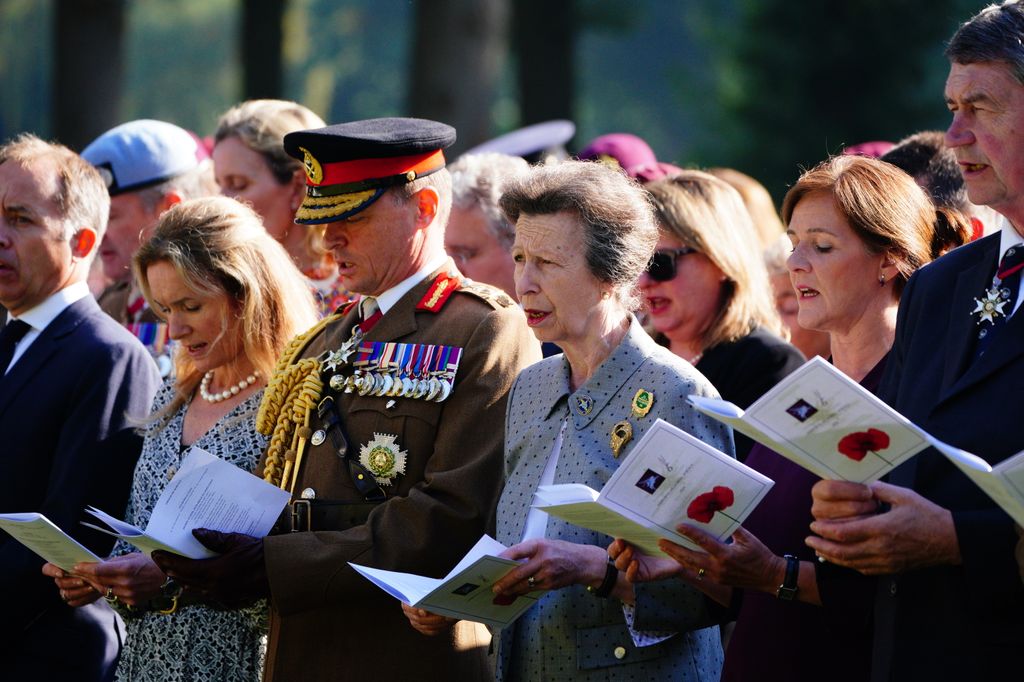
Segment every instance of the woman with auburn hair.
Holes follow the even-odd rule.
[[[738,193],[725,182],[703,172],[690,170],[644,186],[654,198],[660,233],[657,249],[639,284],[649,312],[649,326],[667,340],[669,348],[695,366],[715,386],[723,398],[745,408],[805,361],[798,350],[783,340],[784,331],[771,294],[771,288],[751,219]],[[744,436],[736,434],[737,457],[743,460],[753,444]]]
[[[326,126],[321,118],[305,107],[295,102],[270,99],[247,100],[231,108],[220,117],[214,136],[213,158],[215,177],[222,194],[250,204],[261,217],[267,231],[284,246],[300,270],[307,278],[317,297],[322,315],[328,315],[352,297],[339,283],[336,264],[322,244],[322,230],[294,223],[294,216],[305,194],[306,186],[302,163],[285,152],[282,141],[286,133]]]
[[[277,358],[292,337],[316,323],[316,312],[310,290],[282,246],[268,235],[254,211],[230,198],[215,197],[178,203],[162,216],[153,236],[135,255],[133,269],[148,303],[168,325],[170,337],[176,342],[175,375],[158,391],[135,472],[125,520],[144,528],[159,497],[192,446],[199,447],[248,471],[254,470],[267,442],[252,427],[266,380],[272,374]],[[215,609],[192,603],[147,555],[120,540],[108,560],[76,565],[71,575],[48,563],[43,572],[54,578],[64,600],[75,608],[105,597],[125,619],[127,634],[118,667],[119,681],[259,680],[262,674],[267,608],[263,601],[239,610]]]
[[[642,556],[619,539],[608,549],[631,580],[644,581],[676,576],[697,587],[736,616],[736,625],[727,652],[721,680],[782,679],[815,679],[826,669],[830,679],[858,682],[869,679],[872,644],[870,625],[875,580],[832,564],[820,564],[803,540],[809,535],[811,489],[818,477],[758,443],[745,462],[774,480],[775,485],[728,544],[687,525],[678,530],[706,550],[702,554],[663,540],[660,547],[676,561]],[[833,157],[803,175],[786,195],[782,215],[793,247],[787,266],[798,296],[800,325],[830,333],[831,358],[836,367],[870,391],[876,391],[893,341],[900,294],[911,273],[966,238],[968,225],[960,213],[936,208],[913,179],[892,165],[862,156]],[[799,641],[799,655],[792,649]]]

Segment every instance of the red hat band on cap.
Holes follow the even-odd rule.
[[[394,184],[391,179],[401,176],[405,182],[410,182],[416,178],[436,171],[445,166],[445,158],[442,150],[436,150],[428,153],[386,158],[362,159],[320,164],[304,149],[305,155],[305,165],[307,173],[307,184],[313,187],[329,187],[339,185],[350,185],[359,183],[360,187],[350,189],[350,191],[378,186],[382,184]]]

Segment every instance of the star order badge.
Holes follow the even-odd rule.
[[[1004,297],[1002,292],[998,287],[994,287],[986,291],[985,295],[981,298],[975,298],[976,308],[972,311],[972,315],[977,313],[978,317],[977,324],[984,322],[994,323],[997,317],[1005,315],[1003,308],[1009,301],[1008,297]]]
[[[396,444],[397,435],[374,433],[374,438],[368,443],[360,447],[360,463],[373,474],[377,483],[383,486],[391,485],[393,479],[399,475],[405,473],[407,453]]]

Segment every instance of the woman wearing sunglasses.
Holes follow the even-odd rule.
[[[608,551],[632,580],[678,575],[728,608],[737,617],[721,680],[816,680],[826,669],[830,679],[854,682],[869,679],[872,641],[870,627],[875,582],[852,571],[817,562],[805,542],[811,520],[811,488],[818,478],[758,443],[750,453],[746,463],[775,480],[773,488],[727,544],[686,525],[679,530],[707,551],[701,554],[662,540],[662,547],[676,562],[637,555],[619,540]],[[804,174],[785,196],[782,213],[793,248],[787,265],[798,296],[800,324],[829,333],[833,364],[868,390],[876,391],[895,335],[896,314],[903,285],[914,271],[948,249],[963,243],[970,234],[969,225],[959,214],[937,210],[913,179],[892,165],[860,156],[835,157]]]
[[[649,325],[674,353],[684,358],[706,376],[724,398],[745,409],[770,388],[805,361],[798,350],[780,338],[784,332],[772,296],[772,291],[752,222],[739,194],[728,184],[706,173],[690,170],[645,186],[654,198],[660,231],[657,249],[639,283],[649,314]],[[737,458],[744,459],[754,443],[739,433],[736,437]]]

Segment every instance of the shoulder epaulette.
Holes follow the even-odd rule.
[[[436,278],[424,296],[418,303],[416,307],[417,310],[423,310],[435,313],[439,312],[452,294],[460,287],[461,279],[460,277],[446,273],[441,273]]]
[[[505,308],[516,305],[515,301],[499,288],[486,284],[469,280],[464,280],[459,287],[459,291],[473,295],[483,300],[496,308]]]

